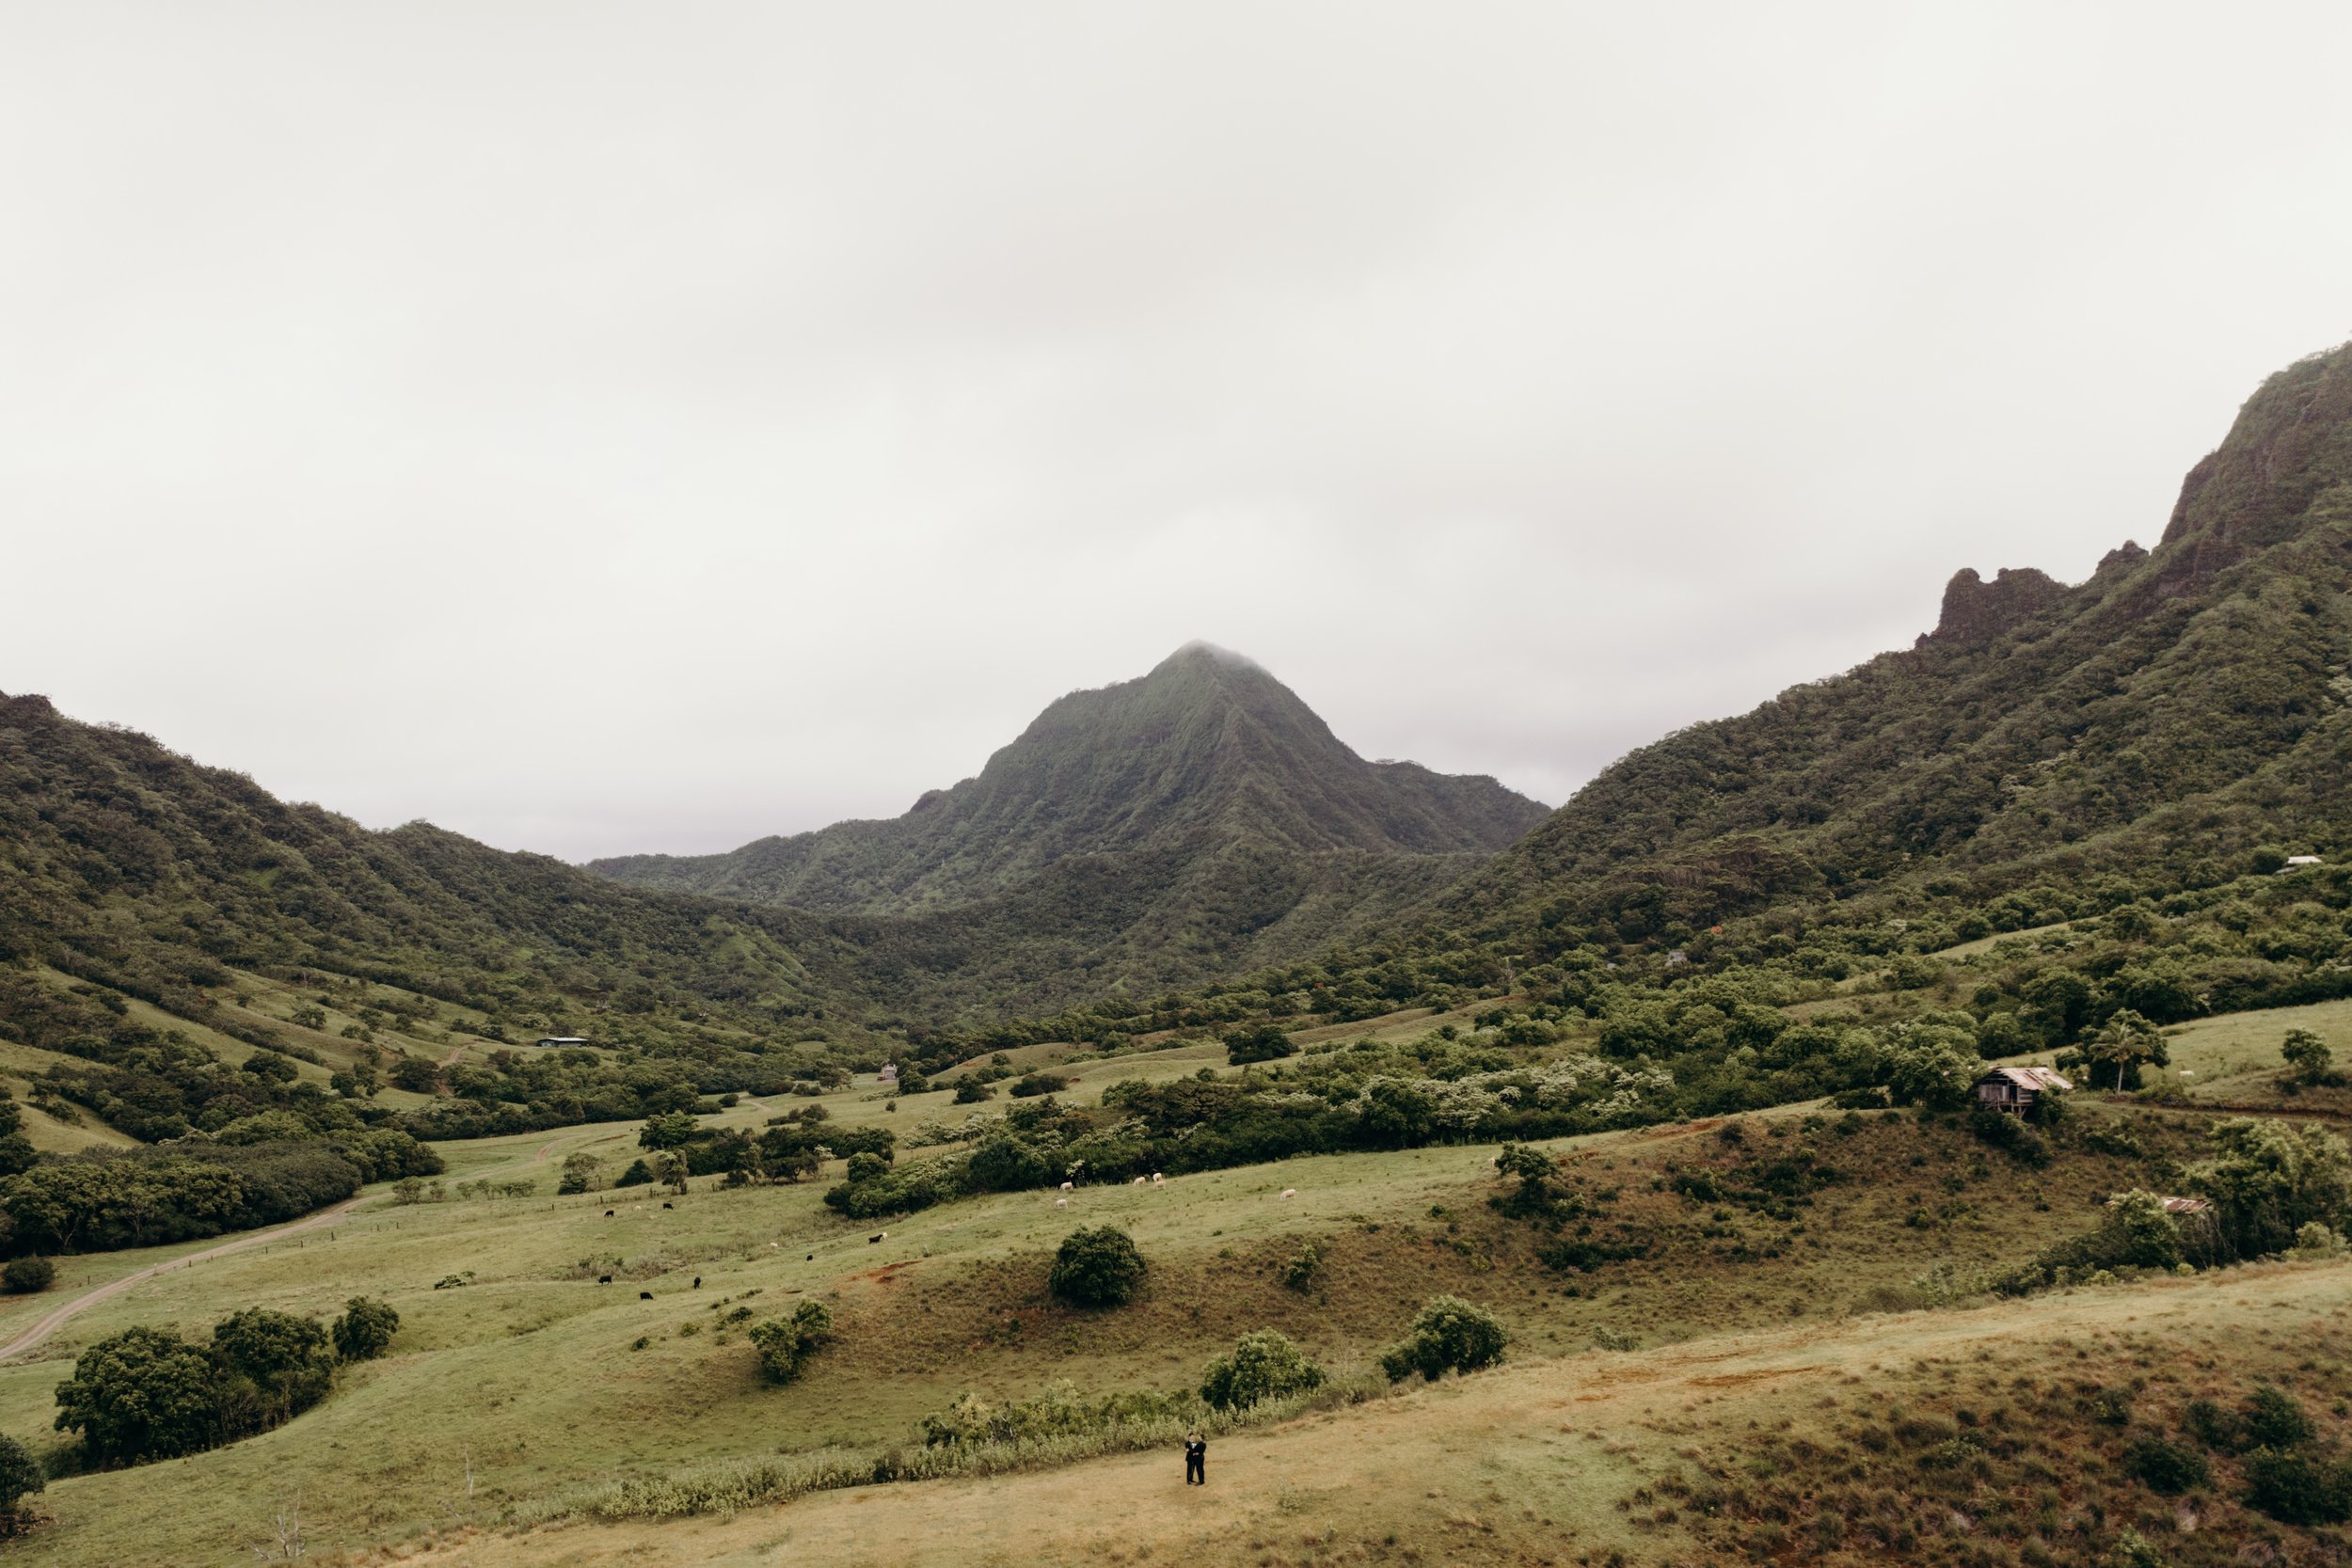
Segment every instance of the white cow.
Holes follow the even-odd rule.
[[[1059,1185],[1059,1190],[1065,1193],[1073,1191],[1074,1186],[1073,1182],[1070,1180],[1065,1180]]]
[[[1283,1199],[1287,1199],[1296,1196],[1296,1188],[1287,1188],[1283,1190],[1279,1196]]]
[[[1066,1209],[1069,1204],[1069,1198],[1057,1198],[1055,1204],[1056,1209]]]

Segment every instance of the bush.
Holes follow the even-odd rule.
[[[890,1164],[878,1154],[861,1151],[850,1155],[846,1163],[845,1179],[852,1184],[887,1175],[891,1168]]]
[[[19,1535],[29,1519],[23,1498],[45,1490],[45,1471],[24,1444],[12,1437],[0,1434],[0,1538]]]
[[[0,1270],[0,1285],[10,1294],[39,1293],[47,1290],[55,1280],[55,1265],[48,1258],[28,1256],[10,1259]]]
[[[643,1157],[633,1161],[615,1180],[614,1184],[616,1188],[651,1184],[655,1179],[654,1174]]]
[[[1316,1242],[1311,1240],[1304,1242],[1286,1266],[1283,1281],[1286,1287],[1295,1291],[1304,1292],[1308,1290],[1321,1261],[1320,1247]]]
[[[1244,1335],[1236,1341],[1232,1354],[1210,1362],[1200,1387],[1201,1398],[1216,1409],[1232,1410],[1316,1388],[1325,1382],[1326,1374],[1295,1343],[1278,1331],[1268,1329]]]
[[[1011,1085],[1008,1092],[1015,1098],[1029,1098],[1060,1092],[1068,1088],[1072,1081],[1065,1075],[1045,1070],[1027,1074]]]
[[[578,1195],[594,1190],[596,1180],[600,1173],[601,1162],[592,1155],[582,1152],[573,1152],[564,1160],[557,1190],[559,1196]]]
[[[2257,1449],[2246,1461],[2249,1505],[2284,1524],[2308,1526],[2343,1523],[2352,1518],[2352,1465],[2325,1462],[2303,1453]]]
[[[1502,1359],[1507,1337],[1497,1319],[1488,1311],[1453,1295],[1431,1296],[1417,1315],[1406,1338],[1381,1354],[1381,1368],[1392,1383],[1417,1371],[1433,1383],[1449,1370],[1469,1371],[1495,1365]]]
[[[748,1335],[758,1352],[763,1371],[771,1381],[782,1384],[797,1379],[810,1359],[833,1338],[833,1324],[829,1310],[820,1303],[803,1300],[787,1318],[770,1319],[754,1325]]]
[[[2295,1448],[2311,1440],[2314,1430],[2301,1404],[2283,1390],[2267,1385],[2257,1387],[2241,1417],[2249,1446],[2281,1450]]]
[[[1121,1306],[1133,1297],[1142,1281],[1148,1266],[1128,1233],[1114,1227],[1105,1226],[1073,1232],[1061,1243],[1049,1275],[1049,1289],[1056,1297],[1073,1305],[1090,1308]]]
[[[2133,1442],[2125,1452],[2126,1470],[2153,1490],[2169,1497],[2208,1484],[2211,1476],[2204,1458],[2194,1449],[2160,1437],[2151,1436]]]
[[[1285,1032],[1278,1026],[1269,1023],[1228,1032],[1223,1037],[1231,1065],[1239,1065],[1284,1058],[1295,1054],[1297,1049]]]
[[[993,1088],[974,1077],[967,1077],[958,1083],[953,1097],[953,1102],[959,1104],[969,1104],[986,1101],[993,1096]]]
[[[375,1358],[383,1354],[399,1326],[399,1313],[387,1303],[361,1295],[347,1299],[345,1312],[333,1323],[331,1335],[338,1359],[347,1363]]]

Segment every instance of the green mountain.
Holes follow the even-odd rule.
[[[1368,763],[1339,740],[1304,702],[1250,659],[1194,642],[1137,680],[1070,694],[1051,705],[972,780],[925,794],[903,816],[760,840],[731,852],[699,857],[633,856],[590,862],[589,870],[634,885],[818,910],[895,914],[940,910],[1008,894],[1073,857],[1106,856],[1212,860],[1243,848],[1279,857],[1486,855],[1502,848],[1545,817],[1544,808],[1487,778],[1440,775],[1412,763]]]
[[[2352,344],[2305,359],[2270,377],[2246,404],[2222,445],[2192,469],[2155,549],[2124,544],[2084,583],[2065,588],[2037,571],[1961,572],[1947,589],[1941,624],[1914,647],[1786,692],[1745,715],[1683,731],[1616,762],[1490,867],[1445,898],[1440,923],[1501,932],[1565,924],[1597,927],[1629,941],[1703,927],[1772,902],[1844,900],[1883,886],[1947,899],[1988,896],[2035,879],[2169,865],[2178,876],[2209,876],[2264,843],[2306,849],[2352,847]]]
[[[1790,689],[1744,715],[1695,725],[1626,755],[1480,871],[1320,956],[1137,1010],[1108,998],[1033,1027],[1052,1038],[1230,1021],[1263,1009],[1364,1017],[1406,1005],[1450,1005],[1516,988],[1608,1005],[1578,974],[1627,988],[1711,978],[1757,998],[1811,997],[1810,986],[1988,934],[2074,921],[2090,933],[2124,909],[2114,938],[2060,938],[2064,1028],[2042,1026],[2056,1002],[2026,999],[2033,965],[1973,994],[1975,1022],[2007,1039],[1992,1014],[2041,1008],[2025,1037],[2060,1045],[2122,1008],[2161,1021],[2352,995],[2345,862],[2352,859],[2352,344],[2281,370],[2249,399],[2222,444],[2191,470],[2154,549],[2126,542],[2071,587],[2032,569],[1955,575],[1932,632],[1843,673]],[[2268,876],[2291,854],[2321,857],[2297,879]]]
[[[377,833],[319,807],[280,802],[242,774],[199,765],[140,734],[71,721],[40,696],[0,696],[0,1038],[95,1062],[130,1060],[173,1029],[233,1053],[257,1045],[335,1067],[347,1063],[350,1042],[294,1018],[313,1004],[357,1019],[394,1054],[441,1051],[464,1036],[529,1039],[544,1034],[586,1036],[632,1054],[678,1063],[707,1090],[787,1081],[798,1069],[880,1051],[849,982],[864,954],[858,939],[809,915],[627,890],[544,856],[503,853],[421,823]],[[168,1062],[139,1058],[148,1077],[168,1077]],[[539,1095],[550,1106],[580,1087]]]

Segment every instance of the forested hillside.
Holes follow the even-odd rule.
[[[2352,993],[2340,871],[2352,845],[2352,344],[2294,364],[2262,385],[2217,450],[2194,467],[2155,549],[2121,546],[2087,582],[2067,588],[2031,570],[1956,577],[1934,632],[1845,673],[1793,689],[1745,715],[1684,730],[1622,759],[1485,869],[1367,941],[1146,1007],[1115,999],[1033,1025],[1033,1034],[1081,1038],[1306,1013],[1357,1018],[1412,1004],[1445,1006],[1517,985],[1563,986],[1597,1016],[1641,989],[1732,978],[1761,1001],[1790,1004],[1870,969],[1933,975],[1934,965],[1902,963],[1995,932],[2099,918],[2053,942],[2064,954],[2011,972],[2013,989],[2064,969],[2079,995],[2056,1029],[2026,1029],[2030,1043],[2064,1046],[2122,1010],[2159,1021]],[[1973,1001],[1969,1028],[2025,1006],[2022,990],[1992,988]],[[2320,855],[2323,866],[2272,881],[2288,855]]]

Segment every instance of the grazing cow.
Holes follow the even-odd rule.
[[[1059,1184],[1059,1190],[1065,1193],[1073,1191],[1074,1186],[1073,1182],[1070,1180],[1066,1180]]]
[[[615,1213],[615,1210],[608,1209],[605,1212],[604,1217],[614,1217]]]
[[[869,1244],[879,1243],[886,1239],[887,1231],[868,1237]]]
[[[665,1210],[670,1210],[675,1207],[670,1201],[665,1201],[661,1204],[661,1208]]]
[[[814,1253],[807,1255],[806,1260],[813,1261],[815,1256]]]
[[[1154,1186],[1164,1185],[1164,1178],[1161,1173],[1153,1172],[1151,1178],[1151,1183]]]
[[[1297,1190],[1295,1188],[1285,1188],[1279,1196],[1282,1199],[1287,1199],[1295,1196]]]
[[[642,1301],[649,1301],[654,1299],[652,1292],[648,1291],[641,1291],[639,1299]]]
[[[1069,1201],[1067,1198],[1057,1198],[1055,1205],[1056,1209],[1067,1209]]]
[[[1133,1184],[1140,1185],[1145,1183],[1146,1178],[1139,1176],[1134,1179]]]
[[[612,1275],[609,1274],[599,1275],[597,1283],[601,1285],[610,1285],[612,1281]]]

